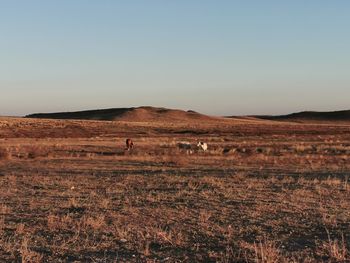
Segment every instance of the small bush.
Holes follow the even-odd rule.
[[[10,155],[7,149],[6,148],[2,148],[1,146],[0,151],[0,160],[2,160],[9,159]]]
[[[41,147],[33,146],[28,148],[24,150],[26,150],[26,157],[30,159],[34,159],[40,157],[47,157],[49,156],[49,152],[48,149]]]

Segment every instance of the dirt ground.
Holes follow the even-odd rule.
[[[350,124],[305,124],[233,119],[222,122],[216,121],[205,123],[145,123],[41,120],[0,117],[0,262],[290,262],[350,262]],[[177,143],[186,141],[195,145],[199,140],[208,143],[208,152],[179,149]],[[130,151],[125,151],[125,138],[132,138],[136,147]]]

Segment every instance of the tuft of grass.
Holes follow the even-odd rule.
[[[326,229],[328,240],[324,242],[323,243],[321,248],[324,253],[332,262],[348,262],[350,259],[349,252],[347,248],[347,244],[343,233],[342,233],[340,241],[338,238],[332,239],[328,230],[329,229]]]
[[[275,263],[282,262],[284,261],[278,246],[275,241],[270,241],[265,238],[264,240],[259,242],[260,243],[254,243],[254,247],[255,261],[257,263]]]
[[[6,148],[0,147],[0,160],[6,160],[10,158],[10,154]]]
[[[21,257],[21,262],[24,263],[39,263],[43,261],[43,255],[30,249],[29,246],[29,239],[28,237],[24,237],[22,241],[22,242],[21,246],[19,250]]]

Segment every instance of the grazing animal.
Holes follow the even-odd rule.
[[[192,149],[192,147],[191,143],[187,142],[180,142],[177,144],[179,149],[190,150]]]
[[[126,150],[130,151],[133,147],[134,145],[133,141],[129,138],[127,139],[126,140]]]
[[[203,142],[200,141],[197,145],[198,149],[200,150],[207,151],[208,147],[207,143]]]
[[[188,154],[192,154],[193,153],[192,148],[192,147],[191,143],[187,142],[179,142],[177,145],[180,150],[186,150],[184,151]]]

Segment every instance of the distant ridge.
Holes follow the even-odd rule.
[[[92,120],[115,121],[144,122],[152,122],[163,121],[167,122],[194,121],[192,120],[203,121],[224,120],[233,119],[245,121],[261,121],[265,120],[274,121],[303,122],[350,122],[350,110],[335,111],[329,112],[306,111],[283,115],[274,116],[270,115],[239,116],[217,117],[209,116],[190,110],[186,111],[177,109],[171,109],[160,107],[142,106],[143,107],[116,108],[69,112],[47,113],[38,113],[25,116],[25,118],[54,119],[79,120]]]
[[[286,115],[274,116],[253,116],[256,118],[268,120],[285,121],[300,121],[304,122],[307,121],[328,122],[340,121],[345,122],[350,122],[350,110],[344,110],[340,111],[323,112],[311,111],[305,111]]]
[[[187,111],[180,110],[146,106],[141,107],[123,108],[102,109],[71,112],[45,113],[41,113],[31,114],[24,117],[29,118],[52,119],[86,120],[90,120],[127,121],[141,122],[156,121],[171,121],[200,120],[212,120],[217,118],[215,117],[210,117],[206,115],[201,114],[191,110]]]

